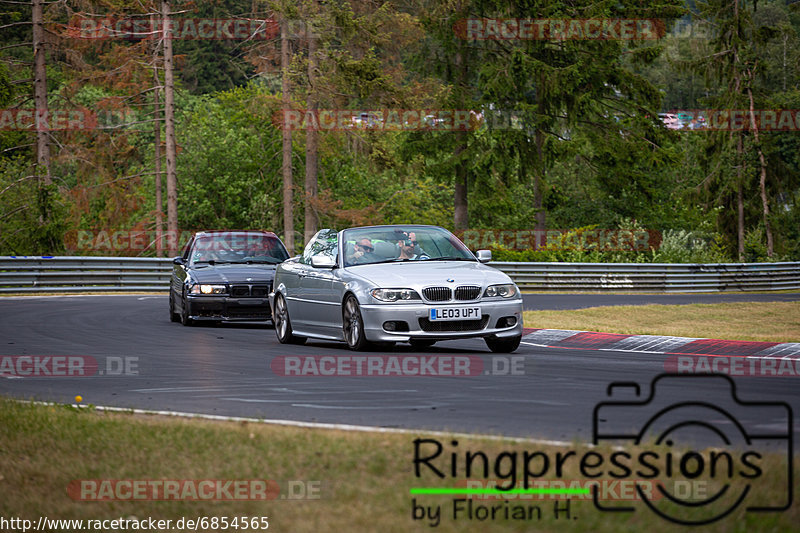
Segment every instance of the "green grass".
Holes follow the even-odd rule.
[[[575,310],[543,311],[524,311],[524,327],[552,329],[595,331],[614,333],[659,335],[736,340],[778,342],[800,342],[800,302],[749,302],[739,303],[672,305],[648,305],[595,307]]]
[[[257,423],[207,421],[104,412],[61,406],[34,405],[0,398],[0,517],[97,519],[125,517],[172,519],[183,517],[269,516],[270,531],[314,532],[341,531],[393,532],[418,531],[564,531],[573,532],[666,531],[679,529],[645,509],[639,501],[635,513],[599,513],[589,501],[573,500],[570,520],[553,518],[554,501],[509,500],[511,504],[538,505],[542,513],[541,520],[452,520],[452,496],[409,495],[411,487],[455,487],[454,478],[440,479],[426,470],[420,478],[414,476],[412,465],[414,435],[292,428]],[[254,479],[320,481],[320,498],[302,501],[281,500],[222,502],[180,501],[132,501],[88,502],[71,500],[65,489],[71,481],[86,479]],[[731,517],[702,529],[714,531],[791,531],[800,523],[797,505],[786,512],[759,514],[737,509]],[[504,451],[542,451],[552,457],[571,449],[581,454],[588,449],[576,443],[567,448],[540,444],[458,437],[460,451],[479,450],[494,458]],[[780,475],[780,457],[768,456],[763,462],[766,476],[757,490],[761,499],[777,501],[785,496],[785,488],[772,481]],[[412,499],[422,506],[442,505],[442,523],[435,529],[412,519]],[[574,461],[566,465],[562,479],[583,479]],[[476,505],[504,505],[501,500],[475,501]],[[448,447],[450,438],[436,437]],[[613,451],[607,447],[595,449],[607,454]],[[698,514],[690,509],[685,516]],[[460,472],[455,479],[466,479]]]

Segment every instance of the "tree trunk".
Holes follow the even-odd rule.
[[[454,226],[455,230],[465,230],[469,228],[468,211],[468,186],[467,167],[464,161],[457,161],[455,171],[454,210]],[[462,154],[466,149],[466,132],[459,131],[454,134],[457,135],[458,143],[454,151],[454,156],[458,159],[462,158]]]
[[[161,125],[160,118],[161,114],[160,107],[160,79],[158,73],[157,63],[158,55],[158,40],[154,40],[153,55],[154,101],[154,160],[155,182],[155,217],[156,253],[159,258],[163,253],[163,243],[162,239],[163,219],[162,179],[161,174]],[[151,18],[151,24],[153,28],[157,27],[155,14]]]
[[[545,163],[543,155],[544,134],[538,128],[535,133],[535,141],[537,153],[537,163],[534,170],[534,206],[536,214],[536,221],[535,230],[543,232],[546,228],[546,212],[543,206]]]
[[[767,167],[764,154],[760,144],[758,127],[755,120],[754,107],[754,100],[752,91],[748,85],[747,90],[749,99],[750,115],[750,123],[758,153],[760,166],[760,172],[759,187],[762,204],[763,220],[765,229],[767,244],[767,257],[772,258],[774,251],[774,245],[769,218],[770,214],[768,199],[766,192],[766,187]],[[754,78],[751,73],[750,80]]]
[[[318,179],[318,130],[309,127],[306,132],[306,158],[305,181],[305,224],[304,228],[305,242],[309,241],[317,231],[318,227],[317,215],[312,201],[317,197]],[[310,114],[315,113],[317,108],[317,92],[315,87],[317,63],[317,41],[310,31],[308,37],[308,86],[307,109]]]
[[[34,60],[34,100],[37,130],[37,147],[36,174],[40,183],[47,185],[51,184],[49,134],[47,130],[51,125],[49,124],[47,94],[46,66],[42,0],[33,0],[32,7]]]
[[[283,196],[284,242],[290,254],[294,254],[294,234],[293,209],[292,149],[291,132],[284,114],[284,123],[282,129],[282,156]],[[289,75],[288,71],[290,59],[287,22],[284,17],[281,21],[281,60],[282,82],[282,107],[285,114],[290,109],[289,86]]]
[[[170,8],[168,0],[162,0],[162,17],[164,57],[164,69],[165,73],[164,92],[165,99],[164,110],[166,154],[167,202],[167,215],[168,247],[170,256],[178,255],[177,187],[176,156],[176,144],[174,124],[174,90],[173,67],[173,57],[171,37],[169,33],[170,23]]]
[[[456,132],[457,144],[454,150],[454,155],[456,159],[454,197],[454,230],[465,230],[469,228],[468,205],[468,171],[467,164],[463,159],[463,152],[467,150],[467,133],[463,131]],[[460,96],[457,100],[462,106],[464,101],[463,93],[466,82],[466,64],[463,49],[459,48],[455,56],[455,66],[457,70],[457,90]]]
[[[744,170],[743,165],[745,165],[743,154],[743,144],[741,134],[738,138],[737,152],[739,164],[737,173],[738,175],[737,200],[737,235],[738,255],[739,261],[744,261],[744,250],[745,230],[744,213],[743,182]]]

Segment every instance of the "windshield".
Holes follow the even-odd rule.
[[[475,257],[461,241],[445,229],[436,227],[402,225],[404,226],[385,226],[370,228],[357,228],[343,231],[344,255],[344,266],[390,262],[433,261],[475,261]]]
[[[261,234],[235,233],[220,232],[216,234],[204,235],[197,238],[192,248],[191,257],[192,264],[213,264],[238,263],[247,264],[252,263],[277,264],[288,258],[288,253],[280,240],[273,236]]]

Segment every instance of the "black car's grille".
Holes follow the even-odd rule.
[[[267,297],[270,291],[268,286],[264,285],[258,285],[256,286],[252,286],[251,291],[251,296],[256,297]]]
[[[435,321],[431,322],[428,318],[419,318],[418,321],[421,329],[426,332],[453,332],[476,331],[485,329],[489,319],[489,315],[483,315],[480,320],[441,321]]]
[[[230,293],[232,297],[259,297],[263,298],[268,296],[269,292],[269,285],[232,285]]]
[[[481,288],[477,286],[460,286],[455,289],[455,300],[472,300],[477,299],[480,293]]]
[[[430,287],[422,289],[423,294],[425,298],[429,301],[449,301],[452,297],[452,290],[448,287]]]

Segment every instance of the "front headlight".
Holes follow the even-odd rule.
[[[418,293],[412,289],[404,288],[399,288],[397,289],[373,289],[370,293],[374,298],[380,301],[386,302],[409,301],[421,299]]]
[[[487,288],[484,293],[484,297],[494,297],[511,298],[517,295],[517,291],[516,287],[513,283],[511,284],[504,284],[492,285]]]
[[[190,294],[212,295],[227,294],[227,287],[223,285],[194,284],[191,289]]]

